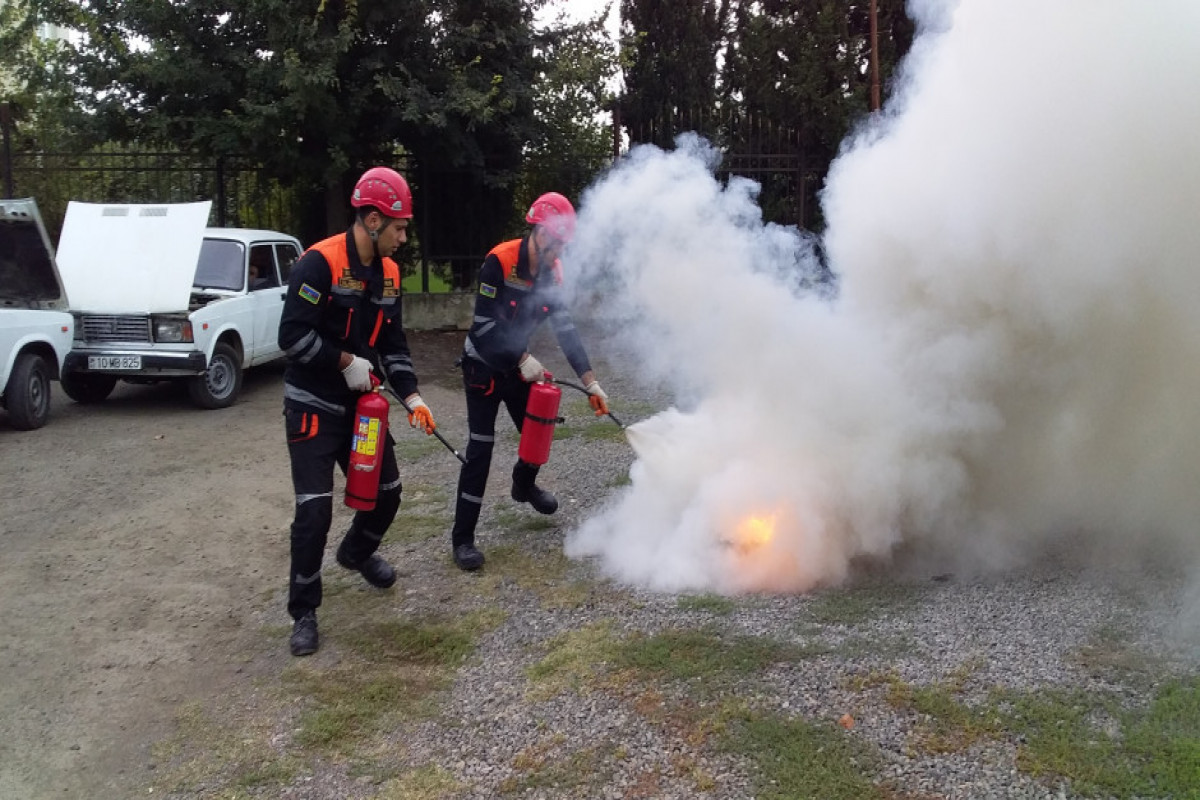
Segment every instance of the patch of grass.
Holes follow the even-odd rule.
[[[422,275],[419,268],[415,273],[403,277],[401,282],[402,294],[422,293]],[[438,274],[431,267],[428,280],[429,293],[447,293],[453,290],[449,282]]]
[[[1022,735],[1026,742],[1018,756],[1018,767],[1035,775],[1053,774],[1071,779],[1075,791],[1124,799],[1142,797],[1200,798],[1200,676],[1171,682],[1161,686],[1148,706],[1131,710],[1122,708],[1115,695],[1072,692],[1042,692],[1022,697],[1008,696],[1006,724],[1011,732]]]
[[[565,422],[555,426],[553,436],[553,441],[558,441],[572,438],[580,434],[582,430],[581,426],[576,426]]]
[[[431,506],[440,509],[450,508],[450,502],[453,497],[453,490],[441,485],[405,482],[403,489],[403,506],[418,507],[424,510]]]
[[[351,752],[362,742],[382,729],[384,721],[396,717],[423,717],[434,713],[429,697],[444,685],[443,677],[427,669],[390,672],[371,678],[352,666],[321,672],[292,672],[284,675],[285,682],[309,697],[311,705],[300,713],[296,742],[305,747],[344,753]]]
[[[630,485],[632,484],[632,479],[628,472],[625,472],[609,481],[607,485],[613,488],[617,488]]]
[[[701,595],[686,595],[679,598],[676,606],[683,611],[695,611],[706,612],[717,615],[727,615],[733,612],[737,607],[736,602],[730,598],[721,595],[709,594]]]
[[[524,752],[517,757],[515,765],[523,774],[509,777],[498,786],[501,795],[521,794],[535,789],[553,789],[561,792],[588,786],[602,786],[606,784],[605,776],[610,775],[618,750],[618,745],[606,741],[564,753],[557,745],[531,756]]]
[[[807,610],[810,619],[821,624],[852,626],[911,608],[920,600],[921,592],[916,586],[902,584],[874,584],[862,586],[824,591],[814,596]]]
[[[514,545],[501,545],[487,550],[488,569],[475,578],[477,587],[486,593],[494,594],[503,588],[514,586],[535,594],[544,608],[577,608],[589,602],[595,595],[597,587],[589,581],[568,579],[569,562],[559,545],[555,544],[532,552]]]
[[[504,530],[513,531],[525,531],[532,532],[552,530],[559,528],[556,520],[549,516],[536,513],[524,503],[520,507],[514,506],[502,508],[497,510],[494,517],[496,526]]]
[[[418,544],[432,539],[446,536],[453,523],[453,515],[451,511],[439,512],[406,512],[402,507],[389,531],[387,542],[394,544]]]
[[[747,712],[730,724],[725,736],[725,747],[753,763],[757,769],[753,777],[756,788],[756,797],[769,800],[866,800],[886,798],[882,789],[874,785],[870,776],[879,770],[879,760],[876,752],[835,725],[781,717],[776,715]]]
[[[153,757],[166,765],[158,771],[158,782],[175,790],[186,791],[204,785],[207,789],[215,786],[249,789],[286,785],[302,770],[302,764],[294,757],[276,752],[270,745],[271,728],[268,720],[253,719],[239,724],[233,735],[224,711],[193,702],[182,706],[176,714],[176,730],[172,737],[155,744],[152,749]]]
[[[726,638],[717,632],[676,629],[665,631],[651,636],[635,635],[621,642],[614,652],[613,659],[618,666],[654,676],[675,680],[710,679],[719,680],[726,677],[738,677],[759,672],[774,663],[792,658],[793,653],[790,647],[779,642],[762,637],[740,636]]]
[[[395,453],[397,460],[401,463],[416,461],[442,451],[444,447],[438,439],[432,435],[426,436],[423,432],[419,433],[412,431],[405,421],[403,430],[397,430],[392,434],[395,441]],[[405,412],[400,407],[398,419],[406,418]]]
[[[436,711],[435,695],[451,681],[454,671],[473,650],[480,626],[488,624],[468,615],[450,624],[433,622],[417,623],[396,620],[352,622],[346,619],[332,629],[338,631],[336,643],[347,653],[332,669],[318,669],[302,663],[287,670],[282,677],[284,684],[305,695],[309,703],[301,713],[296,739],[302,746],[347,753],[364,739],[378,732],[387,721],[426,716]]]
[[[474,648],[473,637],[458,626],[439,623],[420,624],[401,620],[368,621],[341,634],[341,645],[352,651],[365,661],[381,665],[402,663],[451,667],[457,667]]]
[[[614,423],[606,417],[594,421],[582,428],[583,437],[589,442],[600,441],[612,441],[621,442],[625,441],[625,430]]]
[[[559,635],[549,642],[547,654],[543,658],[526,669],[526,675],[531,684],[529,693],[534,700],[544,700],[569,690],[578,691],[594,683],[608,667],[608,663],[616,649],[616,641],[610,621],[602,621]]]
[[[1131,647],[1129,631],[1111,627],[1102,627],[1092,633],[1088,643],[1067,657],[1091,676],[1115,679],[1142,685],[1146,684],[1159,660]]]
[[[374,800],[441,800],[457,795],[463,788],[450,772],[437,765],[430,765],[413,770],[387,782]]]

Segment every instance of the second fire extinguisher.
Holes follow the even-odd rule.
[[[547,462],[553,437],[555,423],[561,421],[557,417],[561,398],[561,390],[551,382],[550,373],[546,373],[546,381],[536,383],[531,387],[520,438],[518,453],[520,460],[535,466],[543,465]]]
[[[349,507],[365,511],[373,510],[377,499],[383,452],[388,432],[388,417],[390,405],[377,389],[361,395],[356,405],[355,426],[346,474],[345,503]]]

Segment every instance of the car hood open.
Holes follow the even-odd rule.
[[[186,311],[211,206],[211,201],[173,204],[96,204],[70,201],[59,242],[57,261],[73,310],[95,313],[153,313]]]
[[[0,199],[0,308],[8,307],[50,309],[67,309],[67,298],[57,266],[53,249],[35,200],[28,198],[16,199]]]

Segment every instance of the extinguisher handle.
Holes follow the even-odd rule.
[[[377,390],[382,384],[382,380],[373,373],[372,371],[369,375],[372,387],[372,391]]]

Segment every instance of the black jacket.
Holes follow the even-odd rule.
[[[383,265],[378,257],[369,267],[360,264],[351,231],[344,234],[349,265],[350,290],[344,285],[334,290],[330,265],[322,253],[310,248],[292,265],[277,339],[289,362],[284,375],[285,405],[341,413],[353,408],[359,394],[349,389],[338,366],[342,350],[369,359],[378,373],[382,367],[395,394],[404,399],[419,389],[403,327],[399,286],[385,287]]]
[[[487,256],[480,270],[473,322],[468,334],[465,347],[466,355],[483,362],[494,370],[502,372],[516,369],[521,355],[528,350],[530,338],[542,322],[549,318],[560,346],[572,368],[581,376],[591,369],[586,351],[566,305],[562,289],[554,270],[541,268],[535,278],[530,277],[527,237],[520,241],[518,260],[508,280],[495,250]]]

